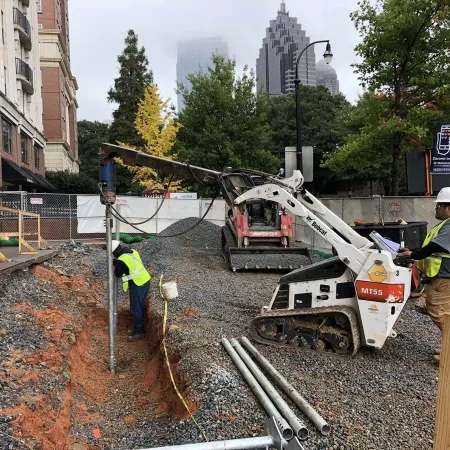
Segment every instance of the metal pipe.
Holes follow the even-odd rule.
[[[299,419],[273,386],[267,378],[261,371],[242,347],[236,339],[231,339],[230,342],[258,382],[283,416],[291,426],[296,436],[302,440],[306,440],[309,433],[304,423],[299,420]]]
[[[226,338],[223,338],[221,342],[242,375],[269,416],[273,416],[280,430],[281,434],[284,439],[289,440],[293,438],[293,432],[286,421],[281,415],[249,370],[245,365],[234,348]]]
[[[114,335],[117,334],[118,313],[118,278],[114,276],[113,285],[113,290],[114,318]]]
[[[114,277],[113,287],[114,295],[114,334],[117,334],[118,312],[118,295],[119,287],[118,289],[119,282],[118,278]],[[115,219],[115,239],[119,241],[120,241],[120,221],[118,216],[116,216]],[[119,215],[120,213],[121,215],[121,209],[120,205],[116,204],[116,209]]]
[[[109,368],[112,375],[115,375],[115,362],[114,339],[114,301],[113,282],[114,284],[112,245],[112,232],[111,221],[112,223],[110,206],[106,204],[106,241],[107,263],[107,289],[108,311],[108,320],[109,342]]]
[[[259,363],[265,370],[277,383],[298,407],[311,421],[319,430],[324,435],[328,435],[330,431],[330,426],[320,415],[295,389],[273,366],[251,343],[246,337],[241,337],[240,341],[243,345]]]
[[[274,446],[274,439],[270,436],[265,436],[263,437],[255,437],[251,438],[230,440],[211,442],[191,444],[187,444],[163,447],[159,447],[150,449],[140,449],[143,450],[164,450],[168,449],[177,450],[217,450],[221,449],[226,450],[234,450],[257,449],[266,449],[270,446]]]
[[[296,63],[294,86],[295,88],[296,110],[296,136],[297,158],[297,169],[301,171],[301,173],[303,169],[302,164],[302,149],[301,126],[301,115],[300,92],[300,81],[298,73],[298,67],[302,56],[308,49],[310,47],[318,43],[329,43],[329,40],[321,40],[313,42],[308,45],[302,50],[297,58]],[[308,68],[307,70],[307,76],[308,74]]]

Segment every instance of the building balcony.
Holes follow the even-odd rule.
[[[17,79],[21,80],[23,90],[29,94],[34,94],[33,79],[33,72],[29,65],[22,60],[16,57],[16,73]]]
[[[31,26],[26,16],[18,9],[14,7],[13,10],[13,15],[14,27],[19,33],[20,40],[25,50],[30,51],[32,47],[31,30]]]

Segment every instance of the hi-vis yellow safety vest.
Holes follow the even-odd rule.
[[[444,253],[436,253],[422,260],[416,261],[416,266],[418,270],[422,273],[422,275],[428,278],[432,278],[437,276],[439,272],[442,262],[442,258],[450,258],[450,254]],[[422,247],[424,247],[434,239],[438,234],[440,230],[450,219],[449,217],[448,219],[444,220],[429,231],[423,243]]]
[[[141,286],[148,282],[152,278],[148,272],[145,268],[143,264],[139,254],[136,250],[132,250],[132,254],[127,253],[121,255],[118,259],[125,263],[129,270],[129,275],[122,276],[123,286],[123,291],[127,293],[129,286],[128,280],[132,280],[137,286]]]

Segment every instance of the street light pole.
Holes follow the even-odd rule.
[[[297,162],[297,169],[302,171],[302,148],[301,125],[301,118],[300,95],[300,80],[298,74],[298,68],[300,60],[302,56],[308,48],[316,44],[321,43],[327,43],[326,50],[323,56],[326,63],[329,64],[332,59],[331,47],[329,41],[330,40],[319,40],[311,43],[304,48],[299,55],[296,62],[296,68],[294,84],[295,85],[296,107],[296,120]]]

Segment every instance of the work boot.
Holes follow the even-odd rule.
[[[145,338],[145,334],[133,334],[129,336],[127,340],[131,342],[134,341],[140,340]]]

